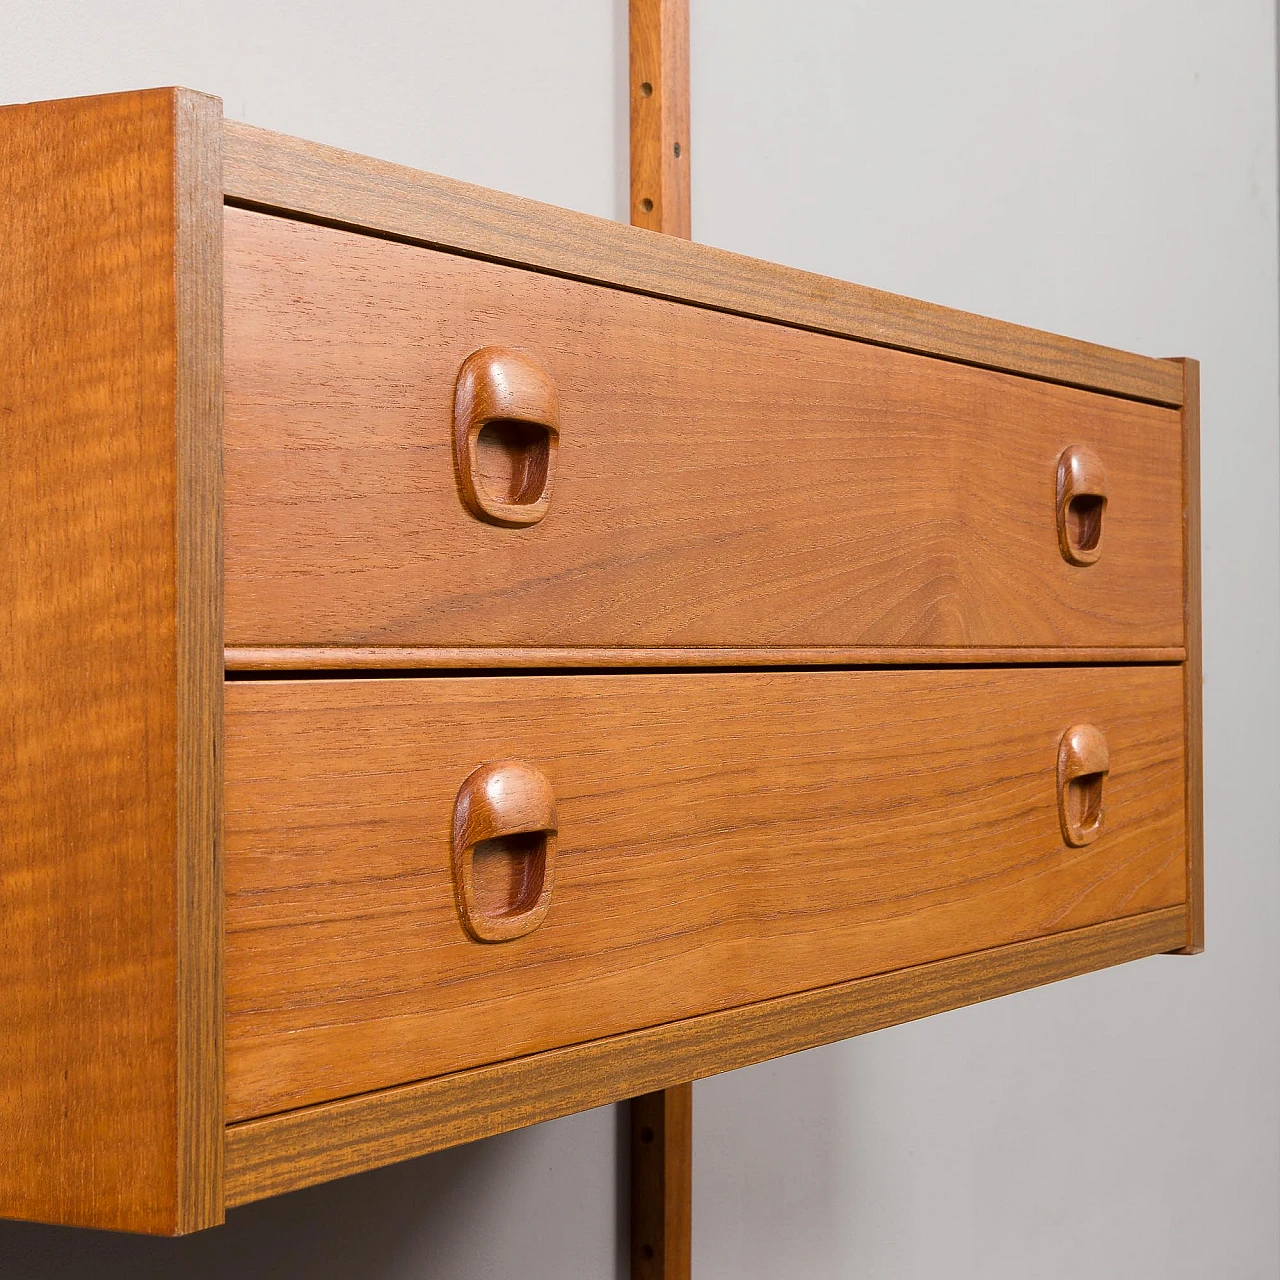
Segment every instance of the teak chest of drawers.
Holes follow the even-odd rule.
[[[256,1198],[1142,955],[1201,947],[1197,366],[1107,350],[797,272],[225,122],[217,99],[170,89],[2,109],[4,304],[0,315],[3,837],[0,865],[0,1215],[164,1233],[191,1231]]]

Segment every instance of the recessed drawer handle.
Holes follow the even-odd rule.
[[[480,519],[505,527],[527,527],[543,519],[549,507],[559,440],[559,407],[556,386],[546,371],[522,352],[489,346],[471,353],[461,366],[456,382],[454,412],[454,457],[460,495],[467,508]]]
[[[534,766],[517,759],[481,765],[461,785],[455,802],[452,835],[452,862],[458,908],[465,930],[479,942],[501,942],[524,936],[539,926],[549,910],[554,884],[557,819],[554,794],[548,778]]]
[[[1068,845],[1078,847],[1089,844],[1101,834],[1104,820],[1103,787],[1109,771],[1109,749],[1104,735],[1100,729],[1090,724],[1078,724],[1065,731],[1059,746],[1057,769],[1058,804],[1063,837]]]
[[[1058,461],[1056,491],[1057,524],[1060,547],[1063,557],[1073,565],[1086,566],[1095,563],[1100,555],[1103,517],[1107,501],[1106,473],[1100,458],[1091,450],[1083,446],[1073,445],[1064,450]]]

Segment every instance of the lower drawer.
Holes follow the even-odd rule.
[[[226,1098],[233,1121],[1181,903],[1186,898],[1181,668],[1170,667],[836,671],[231,681],[226,688]],[[472,879],[479,916],[520,937],[484,942],[463,926],[452,848],[458,790],[478,766],[510,759],[536,766],[554,793],[555,816],[524,824],[556,828],[550,876],[543,877],[546,837],[492,838],[457,860]],[[551,886],[547,913],[528,933],[520,913],[539,900],[539,886]],[[1061,747],[1067,730],[1081,724],[1099,731],[1077,735],[1078,761]],[[489,835],[476,811],[465,845]]]

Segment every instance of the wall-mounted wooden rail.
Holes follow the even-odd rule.
[[[689,0],[630,0],[629,46],[630,142],[630,205],[632,225],[691,240]],[[692,1083],[635,1099],[632,1104],[631,1263],[633,1280],[688,1280],[691,1270],[692,1188]]]

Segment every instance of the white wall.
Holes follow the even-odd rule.
[[[1194,354],[1203,360],[1208,952],[1195,960],[1162,957],[701,1083],[696,1090],[695,1275],[709,1277],[1007,1278],[1096,1277],[1273,1280],[1280,1272],[1280,910],[1280,501],[1274,9],[1262,0],[1001,0],[856,3],[849,0],[693,0],[694,227],[697,239],[894,290],[1154,354]],[[177,82],[223,95],[229,115],[607,216],[625,217],[625,4],[618,0],[312,3],[0,0],[0,102]],[[618,1116],[610,1108],[231,1213],[223,1229],[174,1243],[0,1223],[0,1275],[9,1278],[268,1275],[311,1279],[625,1276],[625,1190],[617,1178]]]

